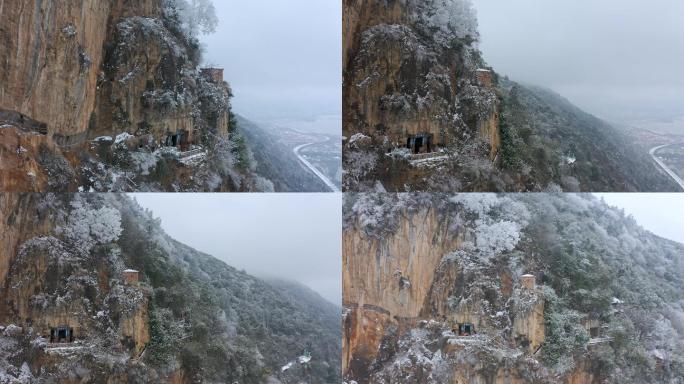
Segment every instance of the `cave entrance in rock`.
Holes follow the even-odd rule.
[[[428,153],[433,152],[433,134],[422,133],[417,135],[407,137],[407,148],[410,149],[413,154]]]
[[[185,130],[184,130],[178,135],[179,137],[179,144],[181,151],[186,151],[188,150],[190,145],[189,138],[189,131]]]
[[[423,137],[418,137],[415,139],[414,152],[415,153],[420,153],[423,146]]]
[[[73,328],[66,325],[62,325],[51,329],[50,334],[50,343],[70,343],[74,341]]]
[[[598,327],[592,327],[589,329],[590,337],[593,338],[598,338],[600,335],[600,328]]]
[[[176,147],[180,145],[181,141],[181,134],[168,134],[165,143],[166,146]]]
[[[458,325],[458,336],[471,336],[475,334],[476,334],[475,328],[474,324],[470,323],[461,323],[459,324]]]

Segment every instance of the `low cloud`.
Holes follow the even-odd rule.
[[[676,0],[556,0],[552,1],[538,0],[474,0],[480,22],[481,46],[486,60],[500,72],[518,81],[549,87],[561,93],[585,109],[602,117],[619,120],[647,117],[653,118],[671,115],[684,115],[684,77],[680,74],[684,65],[684,52],[679,47],[684,46],[684,23],[680,22],[684,10],[684,2]]]

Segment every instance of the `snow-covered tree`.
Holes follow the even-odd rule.
[[[512,251],[515,247],[520,239],[520,228],[518,224],[508,221],[503,221],[491,223],[480,221],[476,229],[476,236],[477,248],[489,254],[497,254],[506,251]]]
[[[484,216],[488,214],[490,210],[499,205],[500,203],[499,197],[495,194],[491,193],[473,194],[465,193],[467,194],[460,194],[453,196],[450,200],[451,202],[462,205],[466,210],[476,214],[479,216]]]
[[[416,12],[414,16],[418,18],[420,25],[424,26],[431,32],[436,41],[446,45],[455,38],[462,39],[469,37],[476,41],[478,37],[478,26],[476,12],[471,0],[414,0]]]
[[[95,245],[104,244],[117,241],[122,231],[120,214],[118,210],[107,207],[95,208],[89,203],[80,197],[75,197],[71,203],[71,209],[65,225],[61,228],[61,232],[65,240],[72,244],[77,250],[84,253],[88,253]]]
[[[167,14],[175,14],[179,19],[183,31],[190,37],[196,37],[200,34],[209,34],[215,32],[218,22],[215,9],[212,0],[166,0],[165,7]]]
[[[256,190],[254,191],[271,193],[275,191],[275,188],[273,182],[268,179],[258,175],[257,174],[254,178],[253,189]]]
[[[450,201],[461,206],[468,214],[474,215],[475,230],[474,228],[475,239],[474,250],[482,257],[493,256],[502,252],[512,251],[518,243],[521,237],[521,230],[527,225],[530,214],[524,205],[512,199],[494,194],[460,194],[452,197]]]

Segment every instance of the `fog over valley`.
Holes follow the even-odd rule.
[[[607,120],[630,123],[655,120],[662,124],[684,115],[684,78],[679,74],[684,64],[684,52],[678,48],[684,46],[684,26],[681,22],[681,16],[684,12],[684,3],[676,0],[657,0],[645,2],[638,0],[608,0],[599,2],[588,0],[560,0],[556,1],[526,0],[499,1],[495,0],[473,0],[478,12],[481,37],[481,48],[486,60],[500,73],[520,82],[549,87],[589,112]],[[684,133],[684,124],[678,124],[678,133]]]
[[[226,78],[232,85],[235,95],[233,102],[236,112],[256,121],[280,118],[312,118],[316,116],[341,113],[341,89],[340,85],[341,51],[341,6],[340,2],[311,0],[295,0],[284,2],[264,0],[243,1],[231,0],[214,1],[219,21],[216,33],[202,37],[206,50],[205,63],[225,67]]]

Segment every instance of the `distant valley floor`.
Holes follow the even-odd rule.
[[[241,118],[239,124],[245,127],[244,131],[251,144],[251,148],[260,167],[259,172],[270,176],[277,173],[275,182],[277,191],[322,192],[339,192],[342,183],[341,138],[339,134],[334,134],[318,129],[307,130],[306,123],[301,129],[296,121],[268,123],[255,123]]]
[[[643,128],[635,128],[628,131],[636,144],[649,154],[657,166],[670,177],[684,190],[684,135],[673,133],[669,131],[655,130]]]

